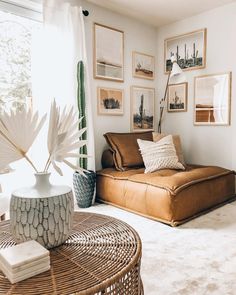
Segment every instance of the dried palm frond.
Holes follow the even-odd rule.
[[[5,168],[0,170],[0,174],[6,174],[14,171],[14,169],[13,169],[8,165],[4,167]]]
[[[30,163],[37,173],[37,170],[32,162],[26,154],[32,145],[34,141],[42,127],[46,119],[46,114],[40,121],[37,111],[34,115],[31,110],[26,110],[24,109],[20,111],[11,111],[10,113],[4,112],[0,115],[0,170],[4,168],[11,163],[24,158]]]
[[[68,161],[68,158],[73,158],[86,157],[86,155],[81,155],[75,151],[88,143],[84,140],[80,140],[81,135],[86,131],[86,128],[79,130],[78,129],[79,124],[82,119],[78,120],[78,115],[74,112],[73,107],[68,111],[65,107],[62,113],[60,112],[60,108],[56,106],[55,100],[51,106],[49,126],[48,135],[48,145],[49,157],[45,167],[46,172],[51,164],[57,172],[61,175],[63,175],[61,170],[57,163],[58,162],[62,162],[82,174],[84,170],[80,167]]]

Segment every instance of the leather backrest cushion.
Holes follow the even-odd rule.
[[[116,169],[122,171],[127,170],[127,168],[136,167],[143,167],[144,165],[142,157],[140,153],[138,144],[137,139],[153,141],[152,132],[148,131],[149,132],[127,133],[111,133],[111,132],[104,134],[105,139],[113,152],[113,157]]]
[[[179,135],[172,135],[173,141],[179,161],[181,163],[185,166],[186,165],[185,162],[183,153],[182,149],[181,140]],[[168,135],[161,133],[153,132],[153,141],[156,142],[163,138],[164,137]]]

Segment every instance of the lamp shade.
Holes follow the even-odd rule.
[[[186,78],[184,73],[182,69],[179,66],[175,58],[173,57],[171,58],[172,64],[172,69],[170,75],[170,82],[174,84],[186,82]]]

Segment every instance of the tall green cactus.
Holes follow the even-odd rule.
[[[82,61],[79,61],[77,65],[77,81],[78,85],[77,92],[77,102],[79,113],[79,120],[82,116],[83,118],[78,127],[80,129],[84,128],[87,126],[86,117],[86,109],[85,94],[84,75],[84,65]],[[79,166],[84,169],[87,169],[87,158],[79,158]],[[86,145],[82,147],[80,149],[80,154],[87,154],[87,147]],[[87,131],[82,134],[81,139],[83,140],[87,140]]]

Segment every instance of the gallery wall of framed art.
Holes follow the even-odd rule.
[[[193,106],[193,120],[194,126],[205,126],[230,125],[231,109],[231,82],[232,76],[231,72],[218,74],[210,73],[207,68],[207,58],[206,54],[207,50],[207,28],[204,28],[165,39],[164,42],[164,61],[165,73],[168,73],[172,67],[171,57],[173,56],[180,67],[183,71],[194,70],[198,71],[203,70],[205,74],[197,76],[195,75],[190,78],[187,72],[185,74],[187,82],[192,78],[194,82],[191,90],[192,96],[188,98],[188,83],[172,84],[168,85],[167,106],[167,110],[169,113],[187,111],[188,99],[192,100]]]
[[[194,109],[193,113],[195,126],[202,125],[226,125],[230,124],[230,112],[231,74],[216,75],[210,74],[194,77],[194,103],[193,97],[189,97],[189,82],[173,84],[168,85],[166,108],[168,113],[187,112],[190,98],[194,105]],[[124,31],[98,23],[94,23],[94,78],[97,79],[107,80],[107,85],[97,87],[97,107],[99,115],[123,115],[125,111],[124,106],[125,95],[124,89],[110,86],[108,81],[124,83]],[[134,50],[131,53],[132,59],[127,62],[132,62],[132,77],[140,82],[130,87],[130,116],[131,120],[130,125],[131,131],[136,132],[143,130],[155,130],[155,92],[154,87],[148,87],[141,81],[150,80],[150,82],[155,80],[155,57],[145,52]],[[172,66],[171,57],[174,56],[177,63],[183,71],[189,70],[194,71],[207,70],[207,58],[206,54],[207,48],[207,29],[203,28],[164,39],[164,57],[165,73],[169,72]],[[216,98],[213,89],[220,89],[221,93],[221,97]],[[190,80],[186,71],[187,81]],[[217,101],[221,101],[221,105]]]
[[[113,27],[98,23],[93,23],[93,51],[94,55],[93,64],[94,79],[104,80],[104,83],[100,83],[97,87],[97,114],[100,116],[123,116],[126,112],[130,114],[130,131],[135,132],[150,130],[154,130],[155,106],[155,89],[147,85],[155,86],[153,83],[155,79],[155,56],[145,52],[133,50],[129,53],[128,66],[124,64],[125,36],[125,31]],[[129,95],[123,87],[118,87],[114,86],[116,82],[125,83],[125,78],[124,73],[125,69],[130,68],[131,65],[132,72],[128,80],[134,79],[139,81],[139,86],[133,86],[129,85],[130,91]],[[129,104],[129,110],[125,108],[125,102],[128,98],[130,95]]]
[[[195,77],[194,82],[194,125],[226,125],[230,124],[231,73],[218,75],[211,74]],[[124,31],[96,23],[94,23],[94,77],[99,79],[108,80],[119,82],[124,82]],[[206,68],[207,29],[205,28],[165,39],[164,44],[164,55],[165,73],[170,72],[172,65],[171,56],[174,56],[176,61],[182,70],[200,70]],[[154,130],[155,104],[155,92],[153,88],[144,86],[140,82],[140,86],[131,86],[130,97],[131,129],[134,132],[142,130]],[[109,85],[106,87],[97,87],[97,103],[99,115],[124,115],[124,90],[111,87]],[[155,80],[155,57],[146,53],[132,50],[132,77],[145,80]],[[168,84],[167,101],[166,109],[169,113],[176,112],[187,112],[188,98],[188,82],[183,83],[173,84]],[[221,95],[217,94],[216,89],[220,89]]]

